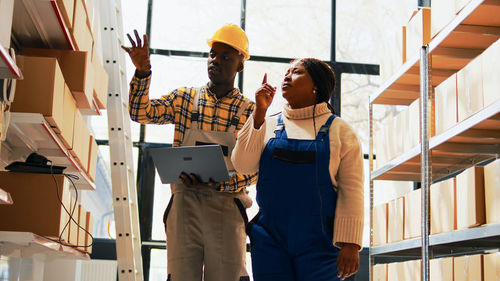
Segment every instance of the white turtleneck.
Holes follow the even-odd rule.
[[[329,130],[330,144],[330,157],[329,170],[333,185],[337,187],[338,196],[334,228],[334,245],[339,246],[343,243],[353,243],[359,245],[362,249],[362,240],[364,212],[363,187],[363,158],[360,144],[354,131],[346,122],[337,117],[333,122]],[[277,124],[277,116],[266,117],[260,129],[254,129],[254,118],[249,118],[238,134],[237,142],[232,154],[232,163],[238,172],[244,174],[250,174],[258,171],[260,158],[263,151],[269,139],[275,136],[274,130]],[[316,104],[315,115],[316,132],[314,131],[313,120],[313,106],[297,109],[293,109],[287,104],[282,115],[288,138],[301,139],[314,139],[321,126],[325,123],[331,114],[326,103]],[[275,175],[279,177],[284,175]]]

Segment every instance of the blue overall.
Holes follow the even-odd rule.
[[[337,263],[338,249],[333,246],[333,225],[336,207],[337,194],[332,183],[329,171],[330,155],[329,128],[336,115],[332,115],[319,131],[315,140],[288,139],[280,114],[274,138],[269,140],[261,156],[257,189],[257,201],[260,207],[259,213],[249,224],[247,229],[251,242],[252,270],[255,281],[330,281],[337,280]]]

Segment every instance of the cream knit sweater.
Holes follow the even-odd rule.
[[[337,187],[338,196],[334,227],[334,237],[333,242],[338,248],[344,243],[355,243],[362,249],[362,239],[364,220],[363,179],[363,159],[359,142],[353,129],[344,121],[337,117],[333,122],[329,130],[330,146],[330,156],[329,171],[333,185]],[[274,130],[277,124],[277,116],[267,117],[259,130],[254,129],[253,116],[247,121],[239,133],[237,142],[232,154],[232,161],[235,168],[239,173],[248,174],[258,171],[260,158],[263,151],[269,139],[275,136]],[[299,109],[291,109],[288,105],[284,107],[283,120],[288,138],[301,139],[314,139],[319,129],[327,120],[331,114],[325,102],[317,105],[315,111],[316,133],[313,128],[312,106]],[[284,175],[275,175],[279,177]]]

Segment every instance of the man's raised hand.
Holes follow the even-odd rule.
[[[133,30],[136,38],[135,42],[132,37],[127,32],[127,36],[132,46],[133,47],[126,47],[122,45],[121,48],[126,51],[129,55],[134,65],[138,71],[146,73],[147,72],[148,74],[151,68],[149,53],[149,45],[147,35],[143,35],[143,39],[142,42],[137,30]]]

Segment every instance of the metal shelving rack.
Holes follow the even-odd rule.
[[[23,157],[27,156],[32,152],[37,152],[47,157],[57,166],[66,166],[65,173],[75,175],[79,178],[73,180],[77,188],[83,190],[95,190],[95,184],[88,176],[85,169],[77,162],[42,115],[38,113],[22,113],[14,112],[10,114],[10,121],[5,140],[2,144],[2,149],[0,153],[0,168],[3,170],[7,165],[13,161],[24,161]]]
[[[0,2],[0,79],[19,79],[23,77],[20,71],[15,62],[15,58],[14,60],[9,53],[10,42],[10,38],[12,23],[12,16],[14,8],[14,2],[15,1],[11,0]]]
[[[15,62],[10,55],[2,45],[0,43],[0,79],[18,79],[22,78],[22,74]]]
[[[43,1],[37,0],[24,0],[22,1],[14,1],[14,6],[12,28],[12,40],[17,47],[22,48],[43,48],[70,50],[76,51],[75,44],[70,34],[70,31],[63,18],[62,12],[56,0],[47,0]],[[2,69],[2,64],[5,64],[7,68],[12,72],[11,77],[18,79],[22,79],[22,74],[12,59],[0,52],[0,58],[4,59],[5,63],[0,59],[0,76]],[[100,115],[100,111],[94,98],[92,98],[91,109],[84,109],[80,111],[86,115]]]
[[[14,254],[26,258],[32,257],[35,254],[43,254],[51,258],[63,257],[65,259],[89,260],[90,258],[88,254],[79,251],[72,247],[63,245],[59,243],[36,234],[29,232],[7,231],[0,231],[0,254],[3,255],[7,255]]]
[[[421,183],[422,193],[422,237],[370,248],[370,271],[376,257],[393,256],[412,258],[422,258],[422,281],[429,281],[429,258],[448,255],[498,249],[500,244],[500,224],[485,225],[474,228],[433,235],[429,235],[429,187],[432,182],[490,159],[498,158],[500,154],[500,101],[497,101],[440,134],[432,137],[428,125],[432,110],[433,88],[461,69],[500,38],[500,0],[472,0],[458,14],[428,45],[421,48],[421,56],[407,61],[396,74],[380,87],[374,95],[370,96],[369,110],[370,126],[370,214],[371,236],[373,238],[373,180],[384,180],[412,181]],[[420,116],[421,132],[420,145],[400,155],[380,168],[373,170],[373,104],[408,105],[420,97]]]

